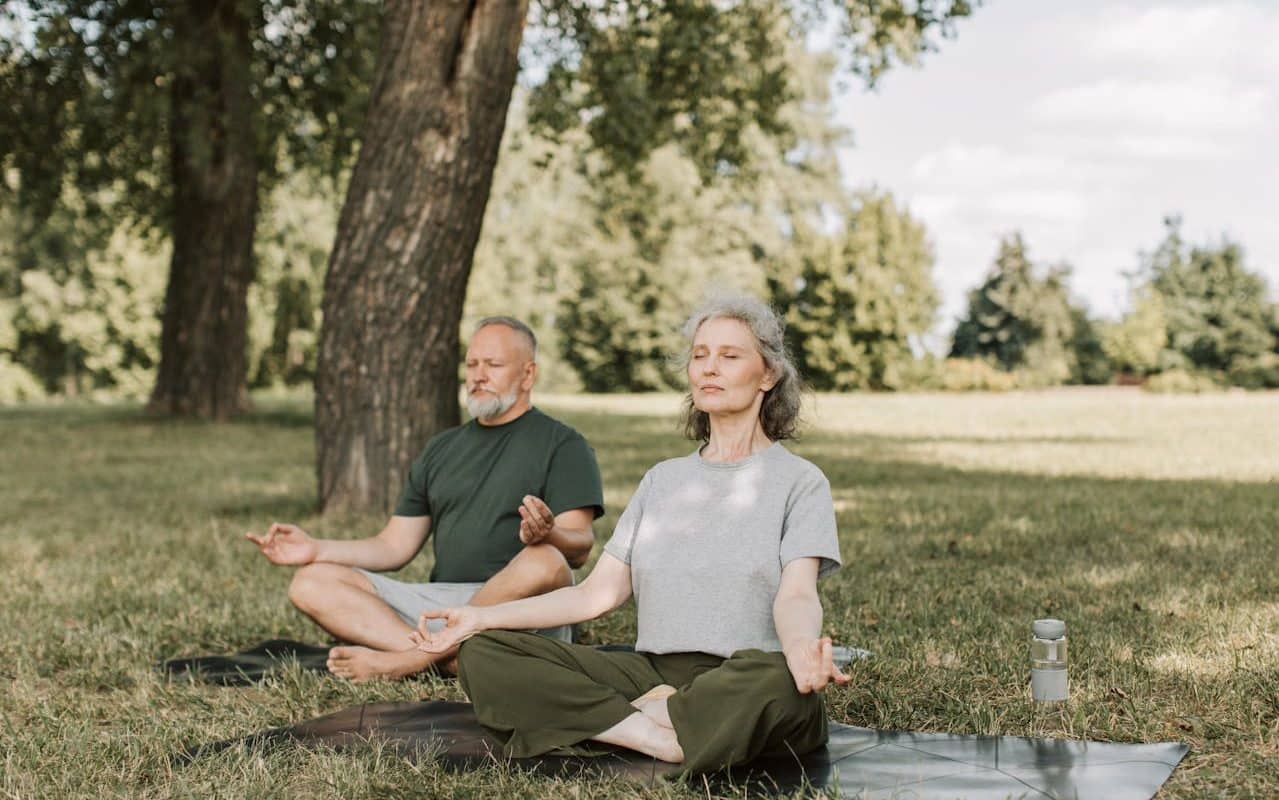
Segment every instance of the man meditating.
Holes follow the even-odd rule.
[[[293,524],[274,523],[264,535],[246,534],[272,563],[299,567],[288,590],[291,602],[330,634],[352,644],[331,648],[327,664],[333,674],[357,680],[406,677],[433,666],[452,672],[455,650],[428,654],[413,646],[410,635],[423,612],[460,605],[485,606],[545,593],[574,583],[571,568],[583,565],[593,545],[592,521],[603,513],[601,478],[594,454],[579,432],[532,407],[530,395],[536,376],[536,338],[526,324],[508,317],[489,317],[477,324],[466,352],[466,402],[472,421],[434,436],[414,463],[391,520],[375,537],[357,540],[317,540]],[[427,584],[407,584],[376,573],[400,569],[414,557],[432,532],[435,564]],[[542,632],[568,641],[569,627]]]

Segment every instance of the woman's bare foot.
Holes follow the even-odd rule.
[[[595,740],[622,746],[670,763],[683,763],[684,754],[673,729],[660,726],[642,713],[634,713],[612,727],[591,738]]]
[[[335,675],[359,682],[377,679],[402,679],[421,672],[432,664],[432,656],[414,648],[402,651],[381,651],[361,646],[341,646],[330,649],[327,664],[329,671]]]
[[[655,723],[664,728],[674,729],[667,708],[667,699],[678,691],[675,688],[664,683],[651,689],[647,692],[634,700],[630,704]]]
[[[673,729],[656,724],[651,721],[653,730],[651,734],[652,749],[643,751],[662,761],[670,763],[682,763],[684,759],[684,754]]]

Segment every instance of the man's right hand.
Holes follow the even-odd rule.
[[[273,523],[265,534],[260,536],[252,532],[246,532],[246,538],[254,542],[265,556],[275,565],[300,566],[312,563],[318,555],[319,547],[318,542],[298,526],[286,523]]]

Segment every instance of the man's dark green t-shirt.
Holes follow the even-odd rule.
[[[524,547],[519,538],[519,509],[526,494],[541,498],[555,515],[575,508],[592,508],[596,519],[603,513],[602,482],[593,451],[579,432],[533,407],[514,420],[498,426],[484,426],[473,420],[434,436],[411,466],[409,477],[393,514],[411,517],[430,516],[435,564],[429,580],[439,582],[484,582],[500,570]]]

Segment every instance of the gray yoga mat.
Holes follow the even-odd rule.
[[[762,760],[711,777],[715,790],[739,794],[742,788],[782,793],[808,786],[836,790],[843,796],[862,798],[972,798],[976,800],[1015,798],[1103,798],[1118,800],[1151,798],[1189,749],[1181,743],[1123,744],[1017,737],[878,731],[831,722],[827,748],[799,758]],[[483,769],[501,750],[496,740],[476,721],[470,704],[438,701],[367,704],[283,728],[186,750],[184,760],[233,746],[267,747],[290,742],[341,749],[376,737],[391,744],[406,757],[438,759],[446,768]],[[512,765],[549,775],[620,775],[646,784],[678,771],[677,767],[619,748],[613,754],[596,758],[542,756],[538,758],[509,760]]]

